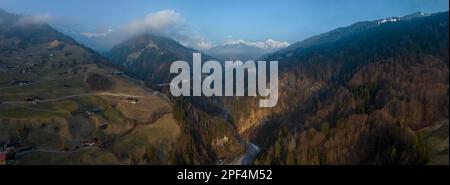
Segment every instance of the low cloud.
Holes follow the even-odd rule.
[[[110,28],[104,31],[96,32],[80,32],[80,35],[90,38],[100,38],[108,36],[108,34],[113,32],[114,30]]]
[[[166,9],[157,12],[151,13],[139,18],[134,19],[122,25],[115,28],[108,27],[100,29],[102,30],[78,32],[78,34],[86,38],[93,40],[104,47],[108,49],[121,42],[134,36],[146,33],[167,37],[175,40],[185,46],[201,50],[206,50],[214,47],[214,45],[195,31],[191,29],[180,13],[170,9]],[[269,51],[280,49],[289,46],[288,42],[269,39],[262,41],[252,41],[238,40],[234,39],[232,35],[227,35],[226,38],[225,44],[231,44],[242,43]]]
[[[137,19],[133,20],[123,27],[124,30],[132,34],[137,34],[147,32],[157,32],[155,33],[161,32],[163,33],[169,31],[178,27],[182,21],[182,19],[179,13],[178,13],[173,10],[163,10],[158,12],[149,14],[142,18]]]
[[[114,29],[110,28],[102,31],[84,32],[79,32],[79,35],[95,40],[105,46],[111,47],[123,41],[139,34],[148,33],[171,38],[188,47],[191,47],[197,49],[208,49],[212,47],[212,44],[204,38],[189,28],[182,16],[174,10],[163,10],[148,14],[143,17],[132,20],[125,24]]]
[[[204,38],[198,34],[191,30],[185,21],[179,13],[173,10],[162,10],[157,12],[149,14],[142,18],[136,19],[131,21],[122,28],[123,31],[129,35],[135,35],[145,33],[150,33],[165,36],[173,39],[188,47],[191,47],[197,49],[208,49],[212,47],[212,44],[210,43]]]

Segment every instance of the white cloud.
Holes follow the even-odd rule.
[[[111,28],[108,29],[104,31],[98,32],[90,32],[88,31],[84,32],[80,32],[79,34],[89,38],[93,38],[104,37],[109,36],[107,35],[115,30]]]
[[[265,41],[258,41],[254,42],[242,40],[239,40],[227,39],[224,44],[238,44],[240,43],[245,44],[251,46],[257,47],[266,50],[275,50],[279,49],[284,48],[290,45],[288,42],[284,41],[277,41],[272,39],[268,39]]]
[[[171,38],[175,40],[188,47],[191,47],[197,49],[208,49],[212,47],[212,44],[203,37],[198,34],[190,29],[187,25],[182,16],[177,12],[173,10],[162,10],[155,13],[149,14],[143,18],[137,19],[132,21],[123,28],[127,32],[132,35],[140,34],[146,32],[164,36]]]
[[[166,32],[172,29],[177,27],[182,21],[182,19],[179,13],[178,13],[173,10],[163,10],[158,12],[149,14],[142,18],[137,19],[133,20],[123,27],[124,30],[128,32],[134,34],[138,33],[136,34],[147,32]]]
[[[108,29],[103,31],[89,32],[80,32],[79,34],[92,39],[96,39],[96,41],[101,42],[109,47],[111,47],[123,41],[139,34],[148,33],[167,37],[176,40],[185,46],[197,49],[208,49],[212,47],[212,44],[203,37],[190,29],[180,14],[174,10],[162,10],[160,11],[148,14],[143,17],[132,20],[125,24],[114,29]]]
[[[246,44],[249,43],[243,40],[238,39],[240,40],[235,40],[229,39],[225,41],[224,44],[227,45],[238,44],[243,43],[241,44]]]

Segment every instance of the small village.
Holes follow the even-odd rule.
[[[19,157],[27,153],[34,152],[58,153],[72,153],[84,148],[96,147],[100,148],[104,147],[104,142],[100,140],[95,138],[81,141],[80,144],[72,148],[73,149],[64,148],[64,150],[57,150],[41,149],[36,146],[32,146],[26,145],[22,143],[16,138],[11,138],[6,141],[0,142],[0,165],[10,165],[15,164],[15,160]]]

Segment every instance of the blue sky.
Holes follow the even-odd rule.
[[[56,27],[84,31],[93,31],[108,28],[116,29],[130,23],[130,21],[143,19],[146,15],[165,10],[172,11],[182,23],[177,29],[181,28],[190,35],[196,35],[206,41],[215,45],[223,43],[228,39],[240,39],[252,41],[261,41],[270,38],[281,41],[292,43],[323,32],[342,26],[348,25],[358,21],[378,19],[393,16],[400,16],[418,11],[430,13],[448,10],[448,0],[307,0],[192,0],[135,0],[131,1],[115,0],[0,0],[0,7],[10,12],[21,14],[34,15],[45,14],[51,16],[50,23]]]

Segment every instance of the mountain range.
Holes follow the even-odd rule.
[[[205,53],[210,55],[222,61],[227,61],[231,60],[232,61],[239,60],[244,61],[251,60],[255,60],[266,54],[274,52],[278,50],[287,47],[289,44],[286,42],[282,42],[276,41],[269,39],[264,42],[250,43],[242,40],[230,41],[225,44],[214,47],[204,51]]]

